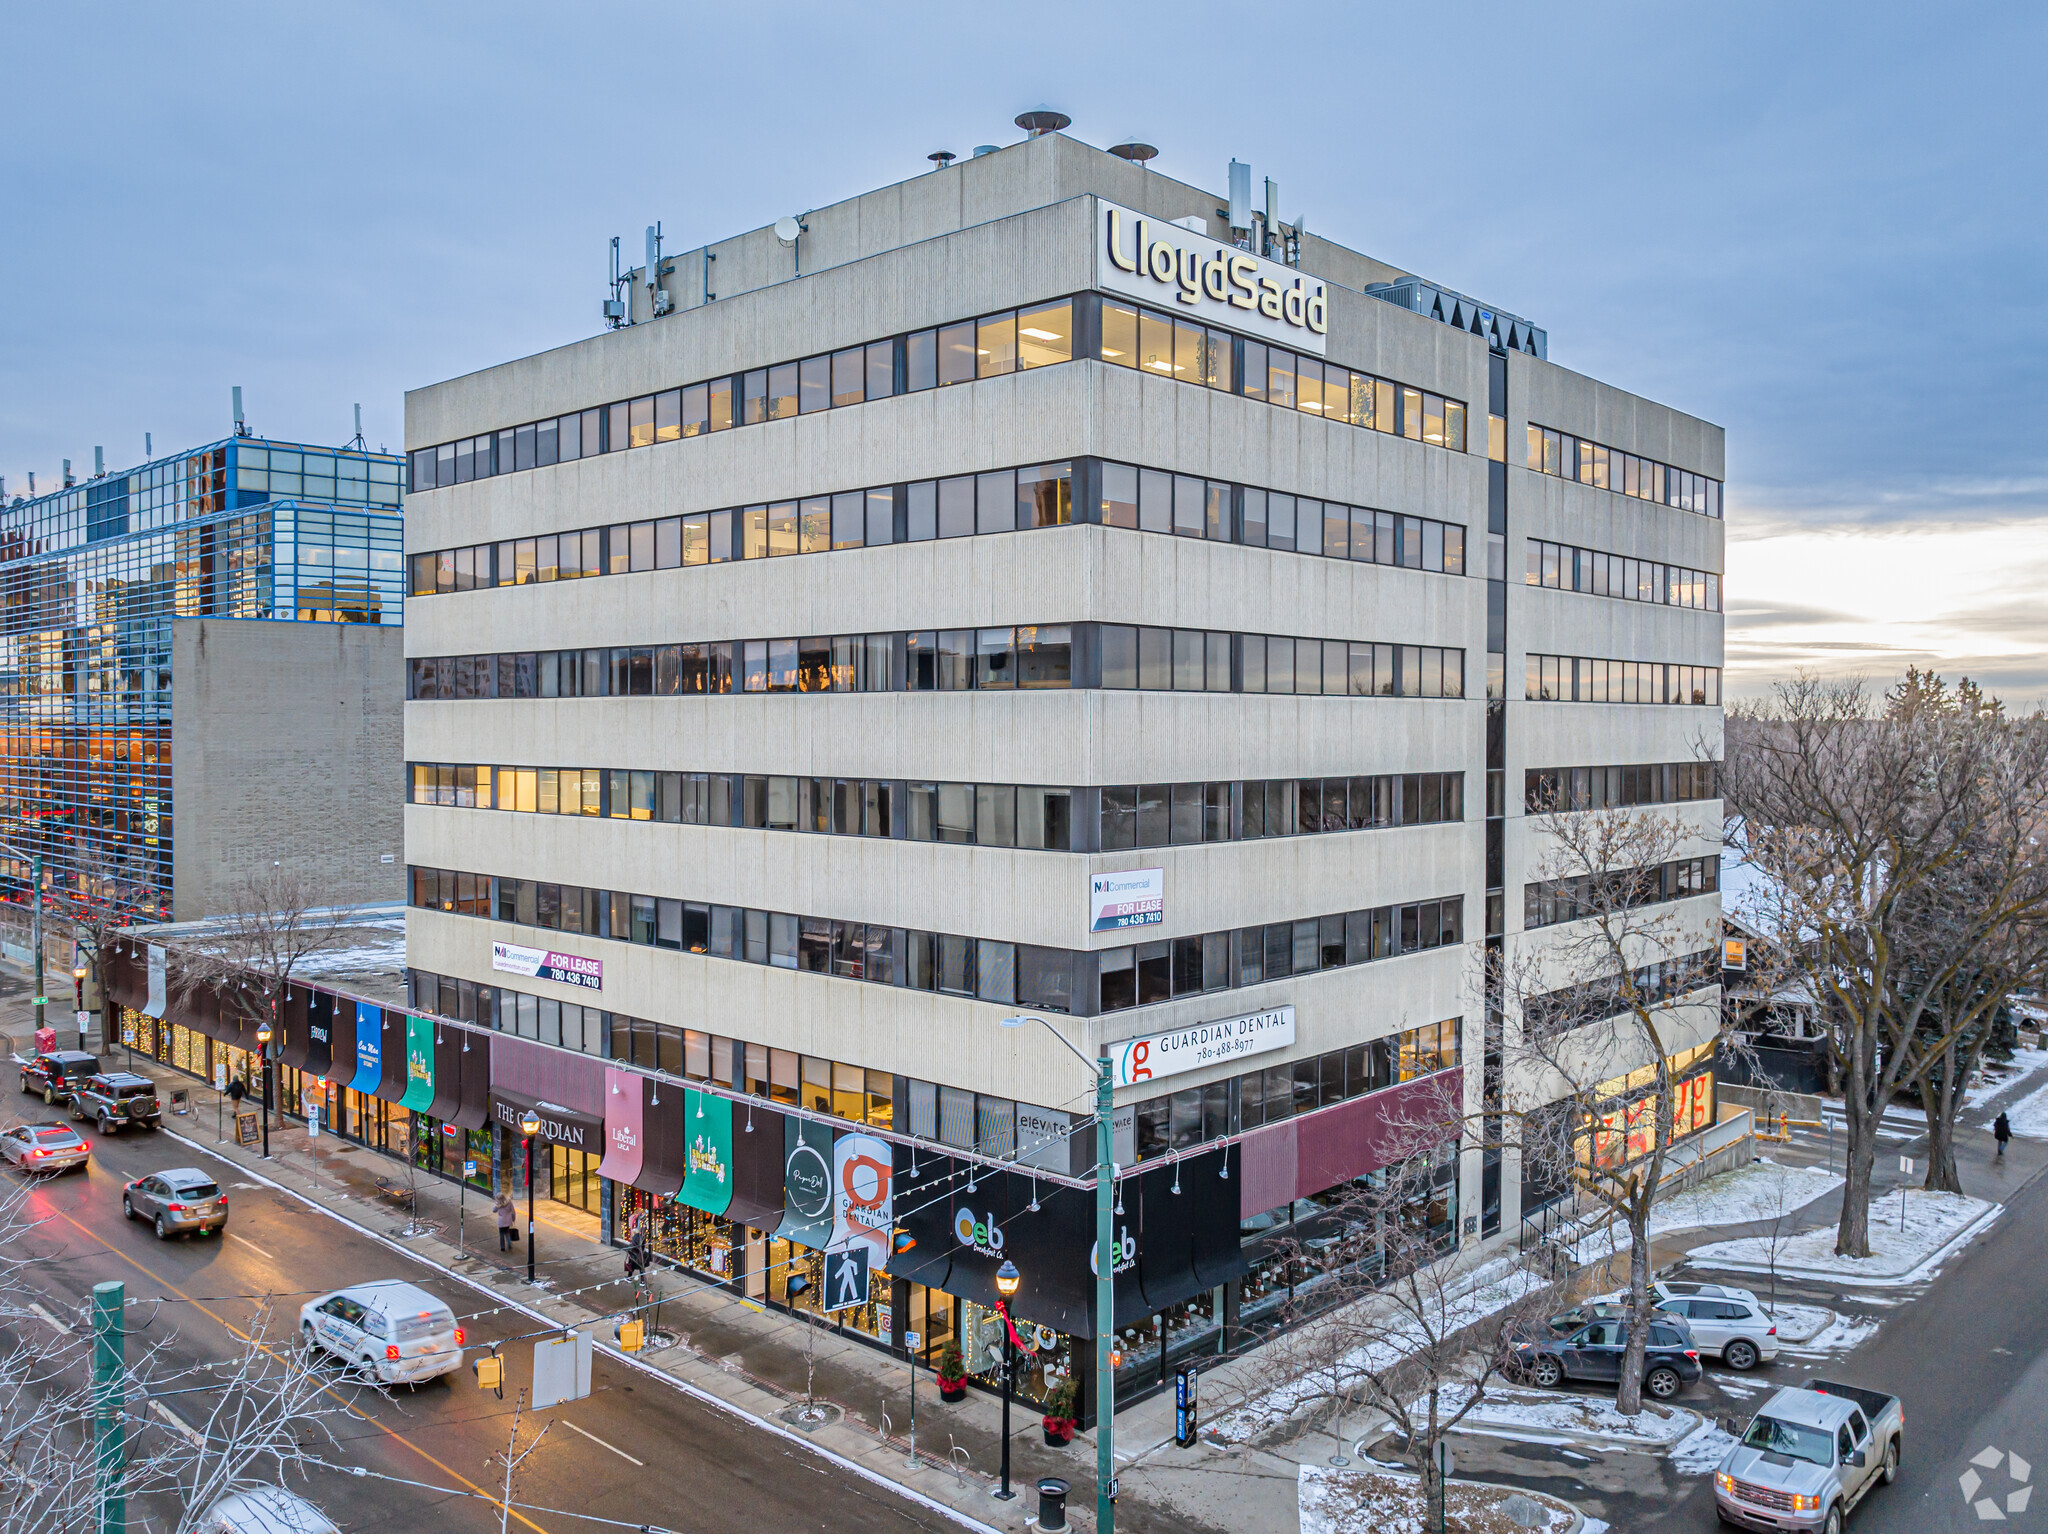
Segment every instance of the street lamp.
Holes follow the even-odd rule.
[[[84,1051],[87,1043],[87,1033],[85,1011],[83,1000],[83,983],[87,973],[85,966],[81,963],[75,965],[73,970],[74,984],[74,1013],[78,1027],[80,1051]],[[107,1042],[103,1037],[102,1044],[104,1049]]]
[[[1002,1438],[1000,1487],[993,1495],[1000,1500],[1012,1500],[1016,1496],[1010,1485],[1010,1409],[1012,1397],[1013,1363],[1012,1343],[1013,1323],[1007,1307],[1020,1286],[1020,1273],[1013,1261],[1006,1259],[998,1270],[995,1281],[1001,1299],[997,1309],[1003,1321]]]
[[[534,1190],[532,1144],[542,1127],[539,1115],[531,1108],[522,1113],[519,1126],[524,1140],[525,1170],[528,1216],[526,1237],[528,1278],[529,1285],[536,1283],[536,1262],[534,1246]]]
[[[259,1025],[256,1036],[257,1040],[262,1094],[262,1159],[270,1159],[268,1133],[270,1125],[271,1089],[271,1076],[268,1046],[272,1036],[272,1029],[267,1021]]]
[[[1044,1018],[1020,1015],[1002,1018],[1005,1029],[1036,1022],[1047,1029],[1071,1053],[1096,1074],[1097,1153],[1096,1158],[1096,1304],[1097,1455],[1096,1534],[1114,1534],[1115,1463],[1113,1437],[1114,1368],[1114,1286],[1116,1239],[1114,1220],[1116,1166],[1113,1159],[1113,1067],[1107,1053],[1092,1062]]]

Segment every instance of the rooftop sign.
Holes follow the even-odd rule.
[[[1326,348],[1328,293],[1324,281],[1283,264],[1258,257],[1162,219],[1152,218],[1098,198],[1097,286],[1103,290],[1188,314],[1202,322],[1231,327],[1292,348],[1322,356]]]

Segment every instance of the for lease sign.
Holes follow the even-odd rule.
[[[1111,1046],[1115,1086],[1122,1087],[1152,1082],[1181,1073],[1291,1045],[1295,1042],[1295,1009],[1288,1005],[1247,1015],[1134,1038]]]
[[[492,969],[602,991],[603,961],[576,955],[540,950],[504,942],[493,942]]]
[[[1102,932],[1163,923],[1164,870],[1157,868],[1091,875],[1091,932]]]

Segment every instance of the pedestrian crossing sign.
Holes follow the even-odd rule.
[[[856,1243],[847,1247],[825,1252],[824,1297],[823,1311],[828,1313],[857,1307],[867,1302],[869,1282],[869,1252],[865,1243]]]

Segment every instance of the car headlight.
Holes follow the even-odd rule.
[[[1717,1490],[1724,1492],[1732,1496],[1735,1490],[1735,1480],[1733,1476],[1724,1472],[1716,1472],[1715,1482]]]
[[[1795,1512],[1809,1512],[1818,1511],[1821,1503],[1821,1496],[1817,1494],[1792,1494],[1790,1498],[1791,1510]]]

